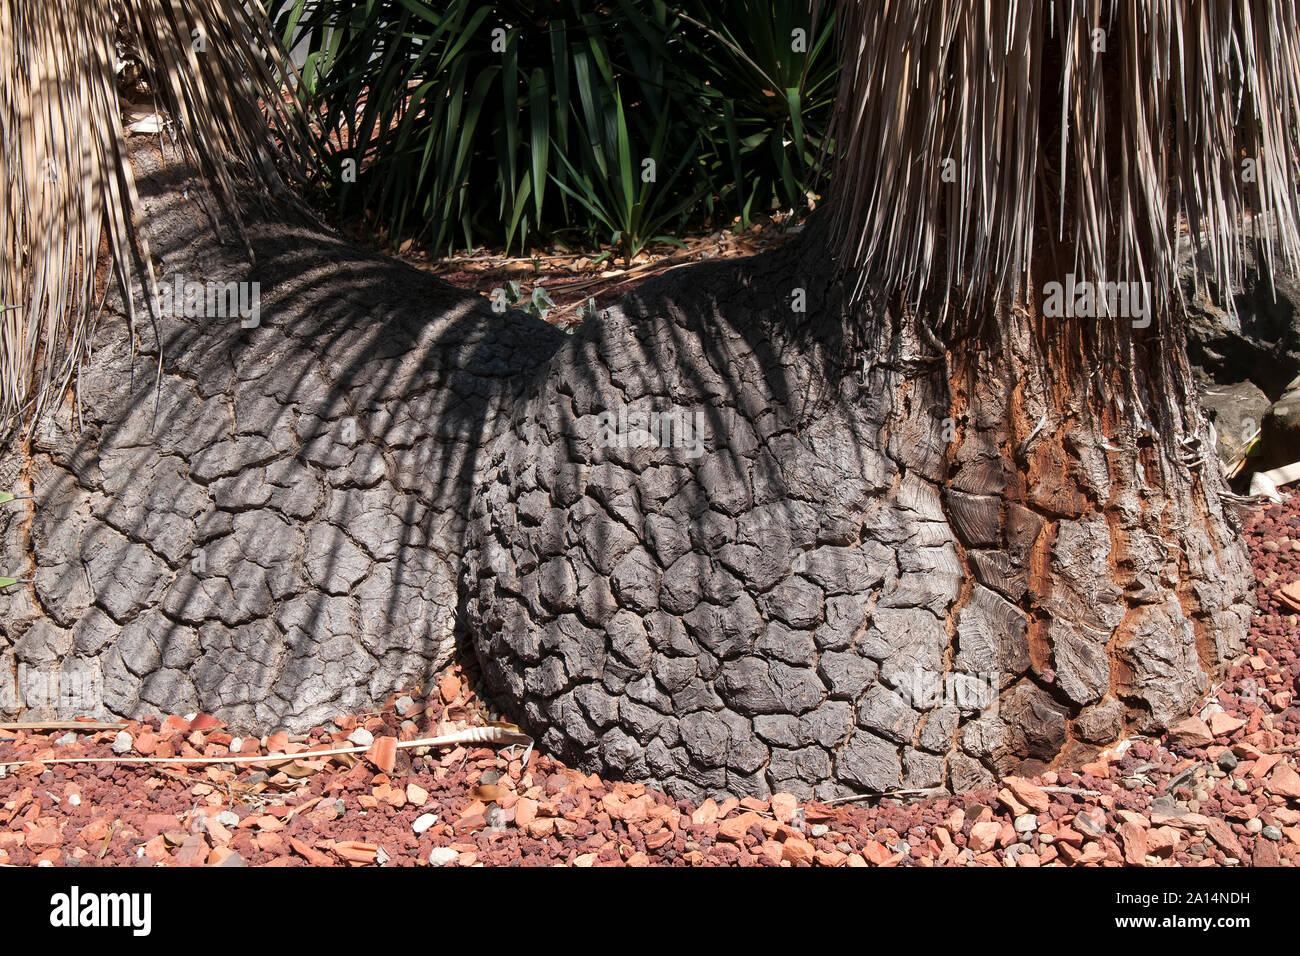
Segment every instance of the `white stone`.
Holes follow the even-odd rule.
[[[431,852],[429,858],[430,865],[441,867],[456,860],[459,855],[458,851],[445,847],[435,847]]]

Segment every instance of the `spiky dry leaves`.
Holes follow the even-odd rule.
[[[1091,281],[1150,282],[1153,310],[1161,316],[1178,296],[1175,278],[1181,215],[1204,246],[1211,277],[1225,290],[1242,279],[1246,231],[1257,234],[1268,256],[1294,270],[1300,263],[1300,138],[1300,27],[1295,0],[1082,0],[840,0],[843,63],[836,128],[835,232],[845,274],[856,275],[859,295],[867,282],[916,306],[934,292],[945,315],[970,315],[1002,297],[1017,298],[1027,291],[1032,269],[1050,256],[1054,273],[1074,272]]]
[[[211,182],[224,209],[235,212],[237,181],[251,177],[273,190],[281,190],[280,169],[297,170],[311,135],[283,99],[291,71],[259,3],[225,0],[1,0],[0,11],[0,169],[8,192],[0,205],[3,260],[0,264],[0,433],[23,421],[31,422],[70,385],[83,354],[91,315],[103,291],[95,288],[94,263],[104,237],[118,281],[129,290],[135,257],[144,268],[145,289],[154,285],[148,247],[131,222],[138,203],[122,129],[113,38],[119,28],[134,36],[153,66],[160,102],[172,115],[174,134]],[[132,313],[142,305],[127,298]],[[286,145],[277,153],[274,136]]]

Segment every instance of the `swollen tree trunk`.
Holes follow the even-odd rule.
[[[815,221],[789,246],[745,263],[696,266],[652,282],[566,340],[557,331],[300,230],[252,230],[265,255],[252,272],[227,251],[184,247],[197,228],[181,221],[168,251],[186,252],[196,281],[265,281],[268,320],[247,328],[174,318],[140,345],[163,359],[157,386],[121,340],[100,350],[81,383],[88,407],[84,426],[38,442],[22,476],[35,495],[33,518],[0,517],[7,553],[30,553],[33,584],[0,625],[0,672],[30,664],[99,673],[106,710],[211,709],[247,727],[311,722],[429,675],[467,633],[499,702],[553,751],[588,768],[654,782],[677,794],[794,792],[800,796],[983,785],[1002,773],[1077,763],[1128,732],[1155,733],[1190,711],[1245,635],[1250,574],[1191,388],[1172,286],[1184,213],[1223,287],[1238,273],[1240,214],[1251,209],[1290,263],[1300,261],[1293,116],[1297,105],[1294,5],[1207,4],[846,3],[838,19],[844,45],[831,224]],[[1072,263],[1083,279],[1143,280],[1151,327],[1050,316],[1045,263]],[[1251,190],[1238,182],[1241,156],[1257,161]],[[174,188],[157,205],[182,206]]]
[[[202,184],[174,152],[163,159],[146,143],[135,154],[147,230],[166,286],[198,290],[187,316],[183,293],[154,328],[142,320],[133,344],[123,317],[104,319],[79,383],[80,415],[67,404],[37,426],[29,448],[0,448],[0,484],[34,496],[0,509],[0,572],[34,582],[0,592],[0,714],[34,718],[203,712],[219,715],[236,732],[259,735],[281,726],[301,731],[429,680],[456,648],[465,529],[479,451],[563,333],[523,313],[495,314],[486,300],[305,224],[248,219],[248,236],[258,260],[250,265],[239,244],[220,244],[196,199]],[[256,283],[258,314],[213,313],[206,296],[230,287],[250,306]]]
[[[919,320],[846,306],[820,222],[786,247],[747,262],[692,267],[655,281],[569,338],[521,315],[495,316],[483,301],[299,227],[253,226],[258,267],[209,241],[175,183],[155,169],[144,195],[168,278],[262,282],[262,323],[165,319],[161,393],[149,334],[134,360],[125,342],[106,337],[81,379],[86,419],[37,433],[32,455],[0,463],[36,501],[0,515],[6,554],[30,556],[31,589],[10,589],[0,625],[0,710],[24,704],[48,715],[206,710],[241,730],[307,726],[427,678],[467,633],[501,704],[553,750],[590,768],[654,782],[677,794],[790,792],[829,795],[910,787],[972,788],[1003,772],[1079,760],[1128,731],[1154,732],[1188,711],[1244,632],[1248,570],[1221,504],[1216,460],[1200,461],[1179,343],[1155,341],[1121,378],[1093,373],[1085,328],[1073,339],[1019,311],[1004,316],[996,347],[938,352]],[[32,678],[70,699],[34,705]]]
[[[588,768],[656,782],[675,794],[794,792],[825,797],[908,788],[973,788],[1004,774],[1079,762],[1129,732],[1155,733],[1189,712],[1245,635],[1250,577],[1245,551],[1219,494],[1224,487],[1194,404],[1180,342],[1156,342],[1124,376],[1098,374],[1088,361],[1087,329],[1065,336],[1022,310],[1002,315],[996,347],[939,349],[921,319],[847,307],[817,222],[793,244],[747,262],[693,267],[648,284],[574,335],[494,447],[470,528],[470,622],[481,665],[501,700],[547,747]]]

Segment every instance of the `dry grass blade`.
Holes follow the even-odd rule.
[[[1270,260],[1294,272],[1300,264],[1300,25],[1294,0],[1061,0],[840,0],[838,22],[844,62],[835,125],[834,229],[844,274],[855,278],[859,297],[867,287],[915,307],[930,299],[955,329],[991,304],[1022,296],[1042,250],[1050,250],[1054,273],[1072,269],[1081,280],[1149,283],[1153,315],[1164,316],[1176,302],[1180,220],[1186,221],[1220,290],[1240,284],[1246,263],[1245,235],[1253,234]]]
[[[226,212],[236,211],[236,180],[254,178],[273,192],[282,192],[281,171],[299,174],[302,154],[311,155],[311,135],[284,97],[291,71],[259,3],[219,0],[0,0],[0,171],[10,190],[0,205],[0,307],[0,432],[7,434],[21,422],[31,423],[66,392],[83,357],[96,295],[94,267],[103,240],[121,287],[131,289],[133,259],[144,265],[143,287],[153,293],[154,279],[147,245],[132,224],[138,201],[123,136],[113,39],[120,29],[134,38],[152,70],[160,104],[171,113],[175,136],[207,176]],[[272,155],[275,135],[285,143],[284,154]],[[139,303],[126,296],[132,320]]]

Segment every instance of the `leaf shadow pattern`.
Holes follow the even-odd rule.
[[[1188,486],[1167,488],[1175,515],[1205,515],[1175,527],[1158,508],[1118,515],[1143,449],[1121,441],[1106,489],[1092,481],[1098,435],[1063,428],[1040,360],[982,370],[968,387],[907,323],[881,311],[847,319],[822,221],[814,217],[799,240],[750,260],[698,265],[650,281],[568,337],[524,313],[494,314],[485,300],[306,225],[256,220],[247,229],[257,261],[217,242],[186,195],[186,172],[141,155],[144,203],[164,281],[259,283],[262,321],[247,329],[235,318],[164,316],[159,325],[164,375],[155,381],[159,341],[143,328],[136,352],[110,319],[81,378],[84,422],[74,430],[67,409],[47,439],[39,427],[28,467],[35,508],[25,546],[34,557],[33,606],[4,620],[4,662],[97,671],[107,712],[210,710],[238,729],[303,728],[361,708],[427,676],[459,648],[473,654],[500,706],[537,735],[543,748],[585,768],[656,783],[680,797],[781,791],[824,798],[905,788],[966,790],[1090,752],[1129,729],[1148,734],[1187,712],[1245,628],[1247,565],[1214,497]],[[1024,489],[1028,442],[1014,432],[1041,412],[1058,419],[1033,453],[1071,480]],[[968,706],[917,681],[985,677],[996,699]],[[1142,548],[1165,537],[1190,570],[1175,590],[1154,587],[1160,559]],[[1031,557],[1050,569],[1048,590],[1026,593]],[[1107,520],[1125,522],[1126,545],[1112,548]],[[955,439],[944,437],[943,415],[963,417]],[[647,442],[631,412],[660,423]],[[1008,340],[1032,341],[1012,316]]]
[[[217,713],[238,729],[303,728],[366,705],[427,676],[449,660],[457,640],[463,541],[478,452],[527,380],[558,346],[564,334],[522,313],[495,314],[484,300],[391,259],[363,251],[317,226],[252,217],[246,228],[256,258],[250,265],[239,244],[218,242],[200,204],[187,197],[198,188],[187,167],[144,148],[135,154],[148,229],[164,285],[183,291],[195,282],[205,301],[187,317],[181,296],[153,330],[142,322],[135,351],[111,301],[79,385],[83,419],[73,428],[71,409],[35,434],[28,471],[35,497],[28,544],[34,566],[33,603],[4,624],[10,662],[59,669],[69,677],[92,670],[102,684],[102,711],[120,714],[201,710]],[[242,283],[247,305],[257,289],[259,316],[215,315],[205,294],[228,283]],[[162,376],[155,376],[161,339]]]

